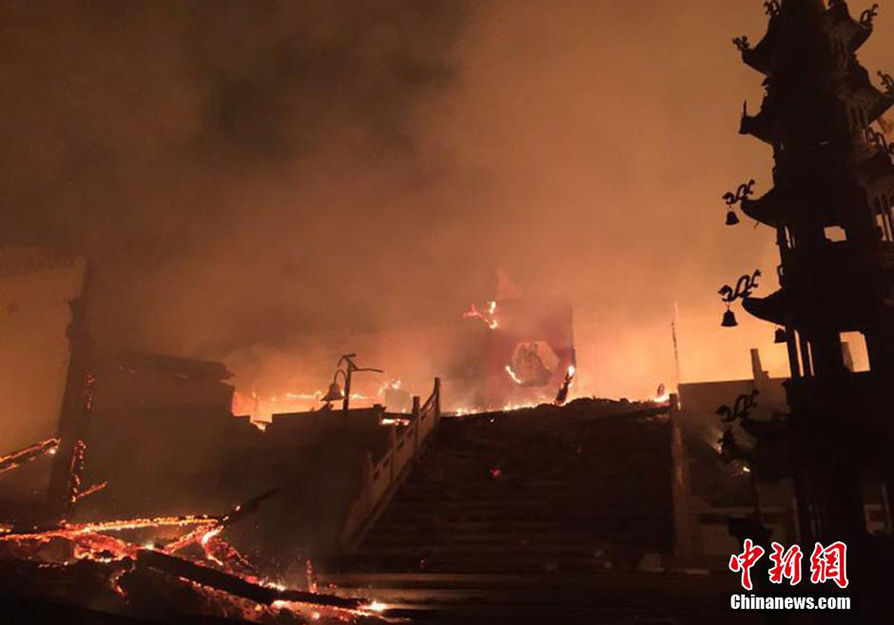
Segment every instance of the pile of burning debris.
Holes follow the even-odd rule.
[[[291,589],[261,578],[249,560],[221,537],[226,528],[254,512],[263,501],[276,493],[270,490],[218,516],[196,515],[74,523],[63,520],[46,525],[0,524],[0,596],[37,598],[41,601],[80,605],[105,613],[183,623],[194,617],[266,623],[343,622],[381,622],[387,618],[384,605],[361,599],[347,598],[319,592],[310,580],[305,590]],[[59,443],[54,438],[0,458],[0,472],[9,471],[41,455],[54,453]]]

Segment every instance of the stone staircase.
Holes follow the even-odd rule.
[[[340,562],[340,569],[353,571],[485,574],[554,573],[575,574],[615,568],[633,569],[645,561],[660,567],[660,555],[672,552],[674,535],[672,492],[671,428],[666,418],[628,408],[633,414],[616,414],[617,406],[591,402],[563,409],[553,407],[443,419],[420,460],[356,550]]]
[[[751,625],[755,615],[730,613],[728,596],[736,590],[734,576],[684,569],[670,558],[674,544],[671,425],[657,407],[579,399],[563,409],[546,406],[530,410],[441,419],[421,456],[353,553],[331,562],[317,581],[331,593],[374,598],[385,606],[384,616],[434,623],[477,625],[558,623],[589,625]]]

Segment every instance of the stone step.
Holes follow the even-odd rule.
[[[590,573],[606,565],[602,549],[608,544],[623,545],[632,555],[648,551],[670,551],[673,543],[669,425],[622,418],[560,421],[532,413],[518,420],[518,414],[443,421],[418,463],[365,538],[355,558],[356,566],[372,566],[384,570],[431,570],[473,572],[550,571],[560,570]]]
[[[392,517],[383,521],[380,528],[389,532],[391,527],[396,531],[420,531],[460,532],[465,531],[462,524],[474,524],[481,527],[506,528],[505,531],[514,531],[508,525],[514,522],[551,522],[551,527],[569,530],[578,527],[591,529],[595,531],[603,531],[618,528],[626,528],[631,532],[640,531],[644,528],[657,527],[668,527],[672,529],[672,522],[659,517],[645,516],[632,517],[625,514],[621,514],[585,517],[581,516],[565,519],[555,514],[526,515],[522,514],[503,514],[503,515],[467,513],[461,516],[445,519],[433,516],[407,516],[403,518]],[[370,535],[380,530],[377,526]]]
[[[597,533],[579,533],[573,534],[549,533],[524,535],[520,534],[478,533],[454,534],[394,534],[390,535],[378,534],[369,537],[364,544],[364,549],[377,549],[381,547],[410,547],[427,550],[445,547],[491,545],[515,551],[523,551],[529,546],[555,546],[562,545],[574,548],[621,541],[625,544],[649,544],[658,547],[671,536],[657,528],[642,528],[636,541],[627,537],[630,533],[619,528],[614,531],[604,531]]]
[[[598,542],[598,536],[588,531],[575,531],[511,532],[483,531],[463,532],[384,532],[378,531],[365,542],[366,546],[401,545],[409,543],[427,547],[443,545],[488,544],[510,545],[551,544],[583,545]],[[498,528],[486,528],[492,530]]]
[[[430,557],[457,556],[477,558],[507,557],[512,558],[538,556],[536,557],[548,556],[558,558],[592,558],[595,550],[599,548],[594,541],[594,545],[584,544],[542,544],[520,545],[507,552],[506,545],[498,544],[485,544],[467,543],[436,545],[377,545],[363,548],[359,553],[369,557],[420,554],[425,554]]]
[[[598,625],[705,625],[754,623],[754,614],[738,620],[728,607],[728,596],[737,590],[727,576],[692,576],[627,572],[612,570],[581,575],[541,574],[521,575],[456,574],[440,573],[328,575],[320,578],[321,583],[330,584],[346,596],[366,593],[387,605],[385,617],[407,617],[425,622],[493,625],[499,623],[550,623]]]
[[[454,573],[481,574],[536,573],[582,573],[591,574],[611,568],[630,569],[635,568],[649,548],[647,546],[637,550],[621,553],[613,552],[608,554],[595,548],[591,550],[572,553],[546,552],[516,552],[501,554],[490,552],[448,552],[414,551],[385,553],[378,551],[361,552],[343,560],[339,565],[351,571]]]
[[[460,535],[474,533],[500,533],[508,535],[531,534],[556,532],[571,533],[577,532],[591,534],[620,527],[637,531],[653,528],[662,530],[669,529],[667,522],[660,519],[650,518],[634,519],[615,517],[615,518],[559,520],[534,520],[525,524],[524,519],[470,519],[442,522],[432,519],[416,522],[407,521],[382,523],[375,528],[369,536],[412,534],[422,537],[427,533]]]
[[[549,450],[505,448],[490,448],[468,449],[453,453],[447,458],[423,459],[423,464],[434,463],[453,464],[461,466],[465,463],[476,463],[487,457],[499,457],[509,461],[525,462],[533,466],[544,466],[607,465],[634,459],[638,460],[655,458],[657,444],[638,449],[605,450],[580,447],[581,451],[576,453],[576,448],[568,449]],[[433,453],[438,453],[439,449],[429,449]]]
[[[448,528],[453,531],[479,531],[497,527],[506,532],[551,531],[558,527],[568,530],[579,528],[583,531],[593,529],[593,519],[586,517],[555,519],[556,518],[540,519],[518,519],[514,518],[498,521],[446,520],[439,517],[430,517],[423,519],[419,519],[411,525],[422,530],[430,529],[434,531],[440,531]],[[408,527],[407,520],[395,519],[380,522],[375,528],[375,532],[393,532],[406,531]],[[660,524],[664,522],[657,518],[654,523]]]
[[[605,484],[597,486],[585,485],[575,486],[533,487],[524,485],[514,486],[494,486],[482,483],[477,489],[474,485],[464,486],[447,485],[439,487],[431,486],[426,488],[400,489],[399,496],[419,501],[459,498],[480,501],[509,501],[517,499],[531,499],[559,501],[572,498],[585,502],[602,498],[610,497],[628,501],[639,499],[658,499],[667,498],[670,484],[642,485],[632,481],[622,486]]]
[[[627,512],[633,516],[647,514],[651,511],[670,510],[670,506],[661,506],[662,499],[635,499],[610,502],[600,498],[590,498],[586,499],[569,497],[560,499],[532,498],[495,499],[431,499],[419,500],[409,499],[398,501],[388,515],[410,513],[448,513],[452,511],[526,511],[547,510],[554,513],[558,512],[574,514],[597,515],[607,513]]]

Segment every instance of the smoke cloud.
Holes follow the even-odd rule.
[[[492,271],[501,266],[526,293],[565,296],[575,307],[583,389],[599,394],[643,396],[676,377],[669,324],[679,303],[680,370],[684,380],[749,376],[748,346],[766,348],[766,365],[782,374],[784,354],[772,348],[772,328],[740,316],[741,328],[721,333],[718,287],[760,267],[765,275],[762,294],[775,289],[773,233],[762,227],[723,228],[722,193],[753,177],[761,194],[771,185],[771,150],[736,133],[743,99],[759,106],[762,77],[742,65],[730,39],[742,33],[757,41],[767,20],[758,3],[679,2],[395,0],[292,2],[277,0],[31,2],[7,0],[2,5],[0,124],[5,167],[0,168],[0,238],[6,244],[38,244],[90,258],[97,273],[92,323],[98,339],[110,345],[226,361],[245,387],[263,377],[270,361],[286,367],[281,354],[307,355],[308,345],[398,326],[434,324],[457,318],[468,303],[492,298]],[[894,53],[873,39],[861,60],[871,69],[894,68]],[[894,31],[894,21],[885,14],[877,22],[878,32]]]

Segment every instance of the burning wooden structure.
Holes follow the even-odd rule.
[[[465,314],[465,318],[472,321],[477,335],[465,360],[456,362],[446,380],[452,394],[466,397],[467,406],[482,410],[535,405],[552,401],[567,376],[573,377],[576,364],[572,307],[562,299],[527,297],[515,297],[492,301],[483,307],[472,306]]]
[[[310,582],[307,590],[292,589],[259,577],[247,559],[218,535],[228,527],[256,511],[261,502],[275,494],[272,490],[252,498],[220,516],[200,515],[119,520],[80,524],[63,521],[45,527],[0,526],[0,595],[7,604],[15,595],[36,597],[45,602],[99,606],[102,612],[173,622],[188,622],[199,616],[257,622],[286,622],[376,620],[385,607],[363,600],[318,593]],[[162,528],[175,528],[183,533],[175,538],[137,543],[137,536],[154,536]],[[67,609],[60,607],[52,616],[58,623]]]
[[[360,484],[362,449],[378,442],[384,449],[395,426],[386,425],[380,410],[348,411],[336,418],[329,412],[307,420],[284,414],[271,425],[267,436],[252,424],[230,416],[232,387],[224,383],[230,374],[219,364],[162,356],[97,354],[87,332],[85,308],[80,297],[71,303],[72,319],[68,333],[71,357],[57,436],[0,456],[0,472],[7,481],[39,464],[49,464],[49,485],[36,483],[35,492],[45,495],[45,501],[4,510],[0,525],[0,609],[14,611],[21,601],[40,601],[45,612],[58,621],[71,603],[98,607],[101,612],[182,623],[201,617],[265,622],[354,621],[379,620],[383,605],[317,592],[309,558],[301,560],[302,577],[284,566],[279,572],[291,580],[291,588],[271,579],[268,573],[277,563],[259,567],[220,534],[242,537],[259,533],[241,520],[258,512],[261,502],[270,499],[282,509],[282,500],[294,501],[296,476],[274,461],[286,456],[296,457],[295,442],[326,452],[350,480],[339,486],[323,471],[306,470],[304,484],[319,480],[329,496],[315,506],[325,511],[321,518],[337,537],[337,523],[329,516],[340,488],[350,489],[340,498],[345,501]],[[264,481],[288,486],[283,493],[267,491],[218,516],[176,513],[184,508],[211,509]],[[293,514],[286,521],[303,528],[314,524],[306,515]],[[286,534],[293,537],[303,534],[293,525]],[[342,446],[325,443],[338,437]],[[103,490],[103,497],[86,499]]]

